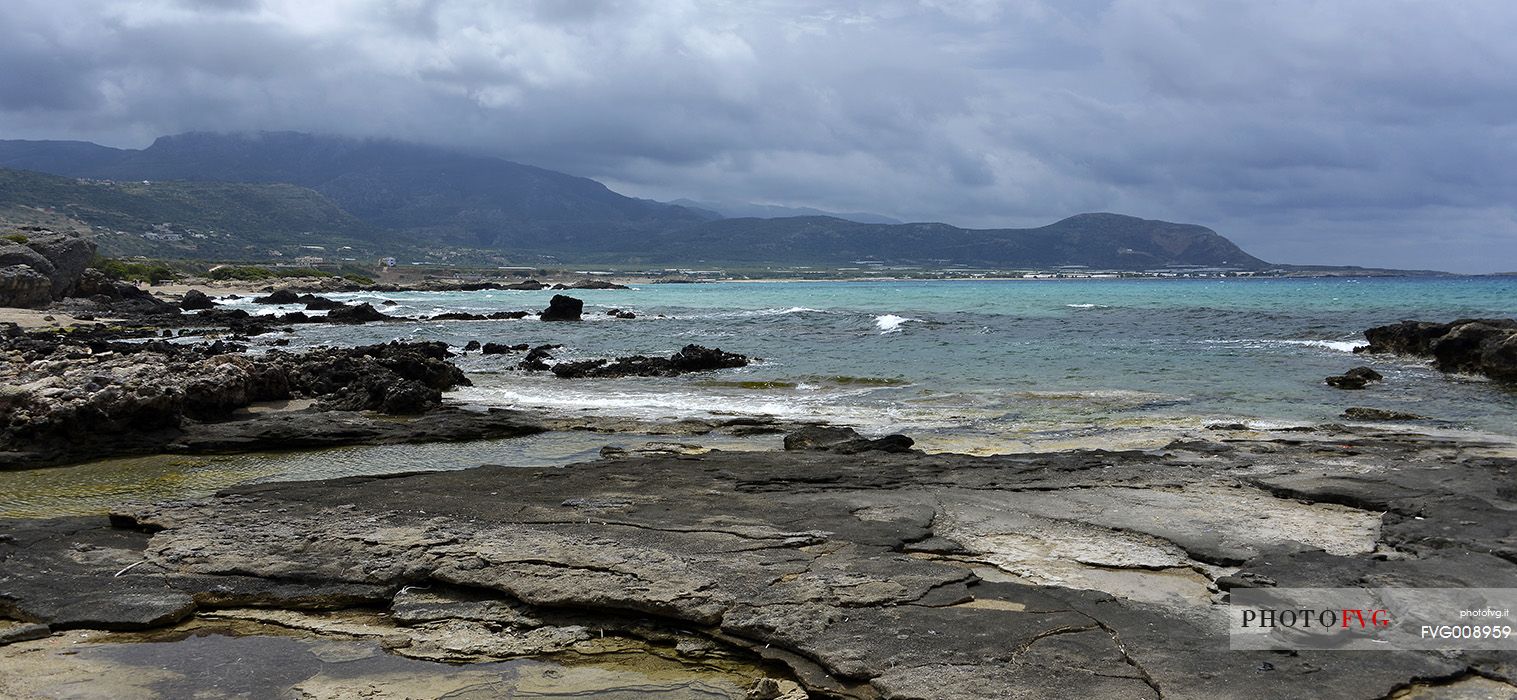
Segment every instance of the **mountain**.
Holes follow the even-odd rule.
[[[784,218],[824,216],[860,223],[899,224],[904,222],[887,216],[865,212],[832,212],[806,207],[793,207],[765,204],[699,201],[681,198],[668,203],[700,211],[712,212],[714,218]]]
[[[864,260],[932,266],[967,265],[1001,268],[1050,268],[1060,266],[1084,266],[1107,269],[1138,270],[1180,265],[1193,265],[1258,269],[1270,266],[1208,228],[1106,213],[1076,215],[1043,227],[1023,229],[964,229],[938,223],[866,224],[825,217],[722,219],[686,229],[661,232],[639,246],[614,251],[617,255],[655,262],[666,259],[664,251],[678,251],[682,257],[717,262],[756,262],[798,264],[844,264]]]
[[[116,184],[113,189],[74,180],[33,182],[19,193],[4,193],[21,205],[75,210],[81,219],[115,230],[167,222],[192,228],[211,228],[243,238],[241,251],[322,238],[364,239],[372,250],[467,248],[526,262],[551,257],[563,262],[848,265],[859,259],[937,267],[956,265],[1020,269],[1073,265],[1128,270],[1183,265],[1259,268],[1267,266],[1209,228],[1109,214],[1082,214],[1039,228],[972,230],[934,223],[853,222],[841,216],[717,218],[708,210],[626,197],[593,180],[491,157],[414,144],[282,132],[250,134],[191,133],[161,138],[143,150],[115,149],[77,141],[0,141],[0,166],[123,183],[150,181],[151,185]],[[1,189],[19,188],[15,175]]]
[[[377,233],[318,192],[292,185],[170,181],[162,182],[85,180],[26,171],[0,169],[0,219],[16,221],[51,215],[52,221],[63,217],[94,228],[105,251],[117,254],[153,252],[162,255],[237,259],[264,258],[271,247],[296,251],[301,244],[328,246],[355,243],[374,238]]]
[[[381,229],[422,231],[441,243],[494,247],[505,238],[528,239],[541,245],[702,222],[706,217],[681,207],[625,197],[596,181],[487,156],[469,155],[435,147],[384,140],[363,140],[288,132],[221,134],[196,132],[160,138],[143,150],[113,149],[80,142],[0,141],[0,167],[33,170],[67,176],[122,180],[180,180],[294,184],[320,192],[363,221]]]

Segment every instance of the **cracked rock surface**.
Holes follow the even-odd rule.
[[[383,609],[385,646],[423,659],[472,660],[559,651],[611,634],[637,636],[693,653],[715,647],[744,650],[781,664],[816,698],[1374,698],[1477,686],[1517,692],[1517,652],[1229,652],[1223,590],[1233,585],[1517,587],[1517,499],[1510,446],[1366,429],[1308,432],[1227,431],[1153,452],[1074,452],[988,457],[884,453],[769,452],[629,457],[561,468],[481,467],[473,470],[241,487],[204,501],[135,508],[104,520],[82,518],[0,524],[0,616],[53,629],[153,627],[196,616],[231,615],[294,626],[357,607]]]

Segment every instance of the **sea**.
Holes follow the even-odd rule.
[[[524,353],[457,356],[473,384],[448,393],[447,400],[467,406],[523,409],[559,416],[665,420],[758,416],[850,426],[868,435],[906,433],[925,451],[989,454],[1081,448],[1152,449],[1219,423],[1263,429],[1337,422],[1351,405],[1390,409],[1426,417],[1394,428],[1517,439],[1517,391],[1479,377],[1443,374],[1417,358],[1355,354],[1366,328],[1407,319],[1447,321],[1467,317],[1517,317],[1517,278],[1368,278],[971,280],[730,282],[698,284],[633,284],[631,289],[562,291],[585,301],[584,321],[413,321],[347,326],[312,324],[251,339],[255,352],[287,339],[286,349],[405,340],[441,340],[460,351],[468,341],[564,345],[552,353],[561,360],[670,354],[691,343],[756,357],[748,367],[667,378],[568,379],[516,369]],[[136,458],[0,477],[0,490],[29,495],[0,501],[0,515],[98,509],[132,497],[166,497],[255,480],[318,478],[393,471],[463,468],[488,463],[534,466],[594,459],[603,444],[631,446],[659,435],[558,434],[484,443],[359,447],[278,455]],[[344,302],[370,302],[392,316],[544,309],[555,291],[329,293]],[[1322,379],[1360,365],[1375,367],[1386,379],[1357,392],[1330,388]],[[722,449],[773,449],[778,437],[743,440],[714,436],[703,443]],[[302,308],[258,305],[245,298],[225,302],[253,313],[279,313]],[[636,319],[613,318],[612,309],[634,312]]]

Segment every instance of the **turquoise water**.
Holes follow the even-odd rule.
[[[547,324],[534,320],[381,324],[297,328],[291,345],[351,344],[401,338],[443,340],[460,347],[470,339],[508,343],[564,343],[557,357],[571,359],[638,353],[668,354],[691,342],[763,358],[748,368],[669,379],[565,380],[511,370],[522,355],[466,356],[459,361],[477,384],[453,394],[460,402],[650,418],[754,413],[852,424],[870,432],[901,431],[938,440],[1003,441],[1010,445],[1084,440],[1154,426],[1197,426],[1219,419],[1291,424],[1334,420],[1348,406],[1374,406],[1428,415],[1427,425],[1517,436],[1517,392],[1477,378],[1445,376],[1414,360],[1351,355],[1365,328],[1404,319],[1450,320],[1461,317],[1517,317],[1517,280],[1500,278],[1380,279],[908,281],[745,283],[640,286],[634,289],[570,292],[586,302],[587,323]],[[385,311],[406,315],[544,308],[552,292],[487,291],[464,293],[345,294],[335,299],[399,302]],[[1366,363],[1386,374],[1386,382],[1355,393],[1328,388],[1321,378]],[[608,308],[632,309],[640,318],[622,321],[604,316]]]

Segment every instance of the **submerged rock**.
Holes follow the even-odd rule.
[[[1425,417],[1414,413],[1367,407],[1351,407],[1342,412],[1342,417],[1355,420],[1384,421],[1406,421],[1425,420]]]

